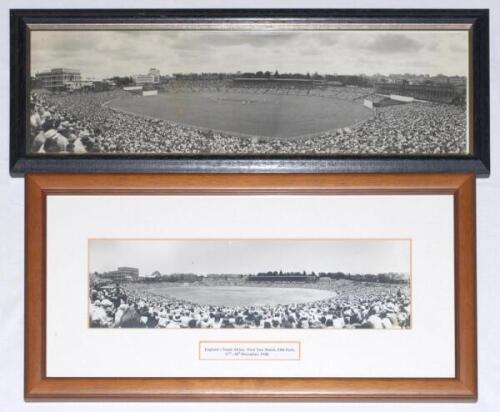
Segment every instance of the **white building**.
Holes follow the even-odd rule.
[[[151,68],[148,73],[149,74],[138,74],[133,76],[134,81],[136,85],[157,84],[160,82],[160,73],[159,69]]]
[[[153,76],[153,83],[159,83],[160,81],[160,70],[155,68],[150,68],[149,72],[148,74],[152,76]]]
[[[74,87],[74,85],[82,81],[81,76],[80,70],[73,69],[67,68],[55,68],[50,70],[41,72],[35,74],[35,79],[40,83],[41,87],[50,90],[65,90]]]
[[[130,267],[118,267],[116,271],[105,272],[100,275],[101,277],[106,279],[110,279],[114,281],[133,281],[139,279],[139,269]]]

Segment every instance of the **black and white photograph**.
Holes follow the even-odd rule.
[[[148,328],[185,329],[189,328],[234,329],[411,329],[412,298],[411,291],[412,239],[88,239],[89,286],[88,290],[89,328]]]
[[[333,24],[326,29],[219,30],[179,29],[118,29],[110,25],[99,29],[30,30],[29,81],[29,104],[26,150],[29,155],[38,156],[77,154],[86,155],[261,155],[433,156],[467,156],[473,153],[473,139],[470,130],[470,32],[465,29],[434,29],[413,24],[412,28],[338,29]]]

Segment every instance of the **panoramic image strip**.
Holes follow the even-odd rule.
[[[176,329],[196,328],[215,329],[411,329],[411,240],[265,240],[151,240],[89,239],[89,328],[153,328]]]
[[[27,146],[28,154],[83,154],[226,155],[410,155],[470,155],[468,86],[469,60],[468,32],[456,30],[326,30],[320,31],[124,30],[31,31],[29,124]]]

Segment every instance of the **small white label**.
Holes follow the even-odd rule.
[[[296,341],[203,341],[199,341],[199,356],[200,360],[300,360],[300,342]]]

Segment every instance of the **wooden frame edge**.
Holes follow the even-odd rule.
[[[469,176],[457,189],[454,196],[455,222],[455,303],[456,345],[456,377],[470,393],[471,399],[477,400],[478,393],[477,382],[477,329],[476,288],[476,203],[475,180],[474,176]],[[463,324],[469,325],[471,333],[464,333]]]
[[[295,401],[442,400],[473,401],[477,399],[476,289],[475,262],[475,176],[471,174],[438,174],[410,175],[406,174],[376,175],[212,175],[208,174],[194,175],[52,175],[27,175],[26,185],[25,374],[24,396],[26,400],[82,399],[87,400],[168,400],[217,401],[221,400],[260,401],[270,400]],[[46,195],[51,194],[85,194],[96,193],[121,194],[133,192],[144,194],[208,194],[265,194],[274,193],[319,194],[331,193],[333,184],[337,185],[334,193],[354,192],[361,194],[386,193],[445,193],[454,195],[455,223],[455,276],[456,378],[413,379],[367,378],[84,378],[47,378],[45,371],[45,241]]]
[[[44,248],[32,248],[33,240],[42,242],[41,245],[45,245],[45,196],[42,189],[35,180],[27,177],[25,184],[25,300],[25,345],[24,349],[25,369],[24,381],[25,399],[29,398],[31,391],[39,385],[45,375],[44,366],[41,361],[44,357],[44,346],[45,338],[44,334],[45,324],[44,308],[45,304],[45,282],[43,281],[45,273],[45,257]],[[36,213],[30,213],[33,204]],[[30,343],[34,344],[35,348],[30,347]]]

